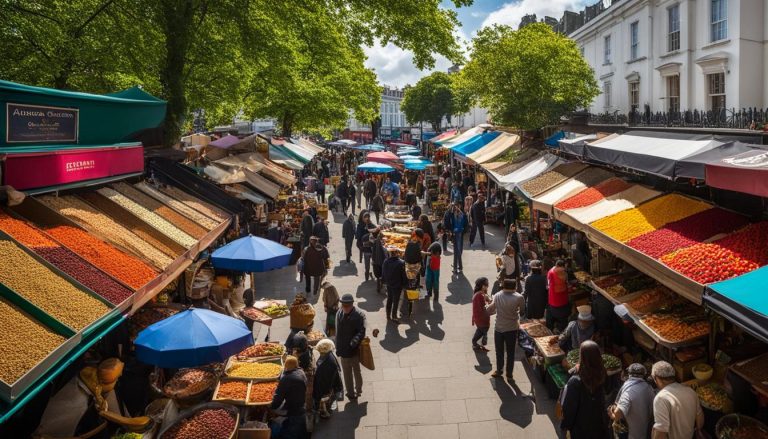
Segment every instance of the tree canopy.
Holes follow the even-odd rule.
[[[420,79],[415,86],[406,88],[403,101],[401,107],[409,123],[429,122],[436,131],[440,131],[442,121],[445,116],[450,124],[451,116],[468,111],[469,107],[466,95],[460,95],[455,83],[455,75],[439,72],[435,72]]]
[[[440,7],[440,0],[385,2],[362,0],[307,0],[300,2],[279,2],[257,0],[0,0],[0,58],[0,78],[36,85],[98,93],[139,85],[169,102],[165,125],[168,144],[176,140],[193,110],[204,109],[209,124],[227,123],[241,110],[255,117],[276,117],[287,135],[294,129],[337,128],[343,126],[351,109],[359,120],[372,121],[378,113],[380,91],[373,72],[364,66],[365,57],[361,45],[393,43],[414,53],[414,61],[420,69],[433,67],[437,53],[456,61],[462,56],[452,31],[458,24],[455,12]],[[472,0],[452,0],[456,6],[470,5]]]
[[[600,93],[591,68],[583,58],[574,42],[566,37],[556,33],[548,26],[542,23],[534,23],[516,31],[506,26],[496,26],[482,29],[474,39],[469,61],[461,72],[460,87],[478,101],[481,106],[488,109],[495,123],[528,130],[537,129],[556,122],[562,115],[588,105]]]

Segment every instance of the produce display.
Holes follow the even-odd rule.
[[[653,314],[644,317],[641,321],[662,338],[668,341],[675,343],[693,339],[709,334],[710,326],[708,320],[697,320],[688,322],[677,315]]]
[[[133,252],[146,258],[159,268],[163,269],[172,263],[172,259],[137,236],[124,227],[75,196],[68,195],[59,197],[53,196],[45,196],[38,198],[41,202],[55,211],[75,222],[100,234],[119,245]]]
[[[627,245],[647,255],[656,259],[680,249],[698,244],[712,237],[722,233],[728,233],[743,227],[747,222],[747,217],[718,208],[711,208],[674,222],[670,223],[658,230],[643,234],[629,241]]]
[[[233,362],[229,369],[226,371],[228,376],[240,378],[259,379],[267,379],[276,378],[280,375],[282,368],[279,364],[268,362]]]
[[[732,278],[759,268],[758,264],[742,258],[736,253],[721,246],[716,243],[708,243],[691,246],[661,257],[660,261],[672,269],[689,278],[702,284],[708,284]]]
[[[579,282],[584,283],[589,282],[592,278],[590,274],[584,271],[575,271],[574,276],[577,280]]]
[[[196,240],[166,220],[155,213],[140,205],[131,199],[111,188],[104,187],[97,190],[97,192],[134,214],[139,218],[186,248],[189,248],[196,244]]]
[[[535,323],[526,325],[525,326],[521,325],[521,327],[528,335],[528,336],[533,338],[549,336],[552,335],[550,330],[545,326],[539,323]]]
[[[385,247],[393,246],[398,248],[402,252],[405,248],[410,238],[405,235],[382,232],[382,242]]]
[[[232,380],[234,381],[224,381],[220,382],[217,390],[214,399],[219,400],[224,399],[242,401],[246,400],[248,389],[248,382],[244,381]]]
[[[196,198],[182,190],[172,186],[167,186],[160,188],[161,192],[178,200],[201,213],[219,223],[225,221],[229,217],[219,209],[207,203]]]
[[[184,203],[174,198],[147,184],[142,182],[135,185],[136,188],[145,193],[160,201],[206,229],[210,231],[215,228],[218,224],[216,221],[208,217],[188,206]]]
[[[612,286],[620,284],[624,279],[624,275],[620,274],[605,277],[594,280],[595,285],[602,289],[608,288]]]
[[[590,224],[608,236],[620,242],[626,242],[641,235],[658,229],[669,223],[680,220],[696,213],[709,209],[711,205],[677,194],[668,194],[649,201],[635,208],[623,211],[596,221]]]
[[[133,256],[125,253],[97,239],[81,229],[69,226],[58,226],[46,229],[47,233],[71,250],[86,260],[134,289],[139,289],[157,276],[157,272],[152,267]]]
[[[151,325],[174,315],[180,311],[172,308],[158,307],[143,307],[133,314],[129,319],[131,324],[130,331],[130,335],[133,340],[141,331]]]
[[[310,344],[315,344],[326,337],[324,333],[322,331],[315,329],[313,329],[306,334],[307,339]]]
[[[744,425],[730,428],[722,435],[723,439],[745,439],[768,438],[768,429],[763,426],[755,425]]]
[[[584,169],[586,165],[576,162],[563,164],[550,171],[523,183],[520,186],[525,192],[531,195],[537,195],[562,182]]]
[[[612,355],[608,354],[602,354],[602,358],[603,364],[606,370],[613,370],[620,369],[622,366],[621,361],[616,357]],[[578,363],[580,359],[580,353],[579,349],[573,349],[567,353],[566,360],[570,367],[575,367]]]
[[[733,365],[732,368],[735,372],[744,377],[759,388],[762,393],[768,392],[768,367],[765,367],[766,361],[768,361],[768,354],[764,354]]]
[[[739,257],[760,266],[768,265],[768,254],[765,250],[768,246],[768,221],[764,221],[751,224],[735,233],[713,242],[717,245],[733,252]]]
[[[67,340],[41,324],[15,305],[0,296],[0,353],[0,380],[5,383],[10,384],[14,383],[59,346]]]
[[[259,383],[255,382],[251,384],[251,390],[248,399],[248,403],[267,403],[272,401],[273,397],[278,385],[278,382],[265,382]]]
[[[262,343],[257,343],[246,348],[235,356],[238,358],[248,358],[269,357],[282,356],[285,352],[285,348],[282,344],[264,342]]]
[[[210,371],[196,368],[190,368],[188,369],[181,369],[167,382],[163,388],[164,394],[170,398],[183,398],[188,396],[195,395],[208,389],[215,383],[217,378],[215,374]]]
[[[626,305],[633,311],[640,314],[644,314],[652,312],[663,306],[675,303],[679,303],[683,299],[676,295],[674,292],[663,286],[659,286],[650,290],[636,298],[627,302]]]
[[[721,418],[718,422],[716,428],[716,432],[718,439],[763,439],[768,438],[768,426],[753,418],[744,415],[736,414],[730,414]]]
[[[113,188],[122,194],[125,195],[145,208],[153,212],[166,220],[197,240],[201,239],[208,231],[203,227],[152,197],[123,182],[112,184]]]
[[[557,356],[565,354],[564,353],[557,343],[558,335],[535,338],[535,340],[545,356],[550,357]],[[555,342],[551,342],[554,338]]]
[[[591,205],[609,196],[616,194],[625,190],[632,186],[632,185],[619,178],[614,177],[586,189],[576,194],[557,203],[554,207],[560,210],[565,210],[584,207]]]
[[[732,403],[725,390],[721,385],[714,383],[708,383],[708,384],[694,386],[702,406],[714,411],[726,412],[730,412],[732,408]]]
[[[229,439],[236,428],[236,420],[226,409],[204,409],[199,411],[189,418],[185,419],[165,432],[160,439]]]
[[[273,304],[263,309],[264,312],[273,318],[277,318],[285,316],[289,314],[289,309],[287,305],[277,304]]]
[[[626,291],[630,293],[642,290],[656,286],[656,281],[648,276],[640,275],[625,280],[620,284]]]
[[[263,311],[257,308],[251,307],[245,307],[241,312],[244,316],[252,320],[257,321],[268,320],[272,318],[269,315]]]
[[[110,311],[109,307],[97,299],[87,294],[39,263],[31,256],[11,241],[0,240],[0,282],[28,300],[41,309],[61,322],[76,330],[81,330],[103,316]]]
[[[4,214],[0,213],[0,230],[4,231],[28,248],[32,249],[38,255],[88,288],[115,304],[120,304],[134,293],[83,260],[74,253],[48,238],[40,231],[24,222]]]
[[[621,284],[617,284],[604,289],[602,290],[612,298],[618,298],[628,294],[628,292]]]

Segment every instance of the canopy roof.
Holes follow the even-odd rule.
[[[442,140],[434,141],[432,142],[436,144],[440,145],[445,148],[452,148],[459,145],[475,136],[479,135],[486,131],[487,127],[482,125],[480,125],[475,127],[471,128],[464,132],[453,137],[446,138]]]
[[[604,169],[595,167],[589,167],[573,177],[550,189],[534,197],[532,201],[535,209],[550,214],[552,213],[553,206],[560,201],[578,193],[587,188],[598,184],[614,176],[614,174]]]
[[[588,206],[580,208],[570,209],[563,211],[556,209],[554,213],[556,219],[573,227],[580,227],[585,224],[589,224],[600,219],[622,211],[634,208],[647,201],[660,195],[662,193],[640,185],[634,185],[623,191],[605,198]]]
[[[385,146],[380,144],[368,144],[364,145],[359,145],[352,148],[358,150],[363,151],[381,151],[385,150]]]
[[[378,162],[387,163],[401,159],[396,155],[388,151],[383,151],[381,152],[375,152],[367,154],[367,160],[373,162]]]
[[[754,148],[755,145],[748,145],[740,144],[740,146],[750,147],[747,151],[706,164],[706,184],[712,187],[736,191],[768,198],[768,150]]]
[[[231,147],[240,143],[240,139],[234,135],[229,134],[221,138],[208,143],[208,146],[224,149],[232,148]]]
[[[324,148],[306,139],[302,138],[291,138],[291,143],[299,145],[310,151],[312,151],[316,154],[324,151]]]
[[[434,143],[435,142],[444,141],[442,140],[447,140],[458,135],[458,131],[456,130],[449,130],[431,138],[429,141]]]
[[[751,334],[764,342],[768,342],[768,297],[765,292],[768,281],[768,266],[731,279],[709,285],[706,289],[706,293],[703,299],[707,306],[743,328]]]
[[[569,139],[560,139],[558,142],[558,146],[561,151],[567,153],[574,155],[580,158],[584,158],[585,154],[585,145],[587,142],[596,140],[599,138],[594,133],[589,135],[582,135]]]
[[[303,169],[305,163],[301,159],[287,152],[284,148],[273,145],[269,145],[269,156],[271,160],[290,169],[298,170]]]
[[[466,156],[466,155],[477,151],[495,139],[499,136],[500,132],[496,131],[486,132],[476,137],[469,141],[463,143],[452,148],[453,152],[462,156]]]
[[[519,142],[520,137],[517,135],[504,132],[500,132],[500,134],[493,140],[474,152],[467,154],[467,158],[478,164],[489,162],[502,154]]]
[[[547,153],[531,161],[525,165],[510,173],[505,175],[501,175],[489,169],[489,174],[497,183],[508,191],[512,191],[518,184],[535,177],[563,162],[563,160],[552,154]]]
[[[714,139],[712,135],[695,135],[679,133],[663,133],[639,131],[631,131],[624,134],[613,134],[598,140],[587,142],[585,146],[585,153],[586,159],[631,169],[669,179],[678,178],[675,174],[677,163],[688,157],[694,156],[718,147],[724,143]]]

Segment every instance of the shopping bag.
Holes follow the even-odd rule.
[[[370,344],[370,337],[365,337],[361,342],[359,347],[360,363],[364,367],[370,370],[374,370],[375,368],[372,351]]]

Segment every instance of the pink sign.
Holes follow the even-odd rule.
[[[4,184],[12,186],[16,189],[23,190],[53,186],[132,173],[143,172],[144,164],[143,147],[139,144],[130,146],[72,150],[38,153],[8,154],[5,159],[3,178]]]

